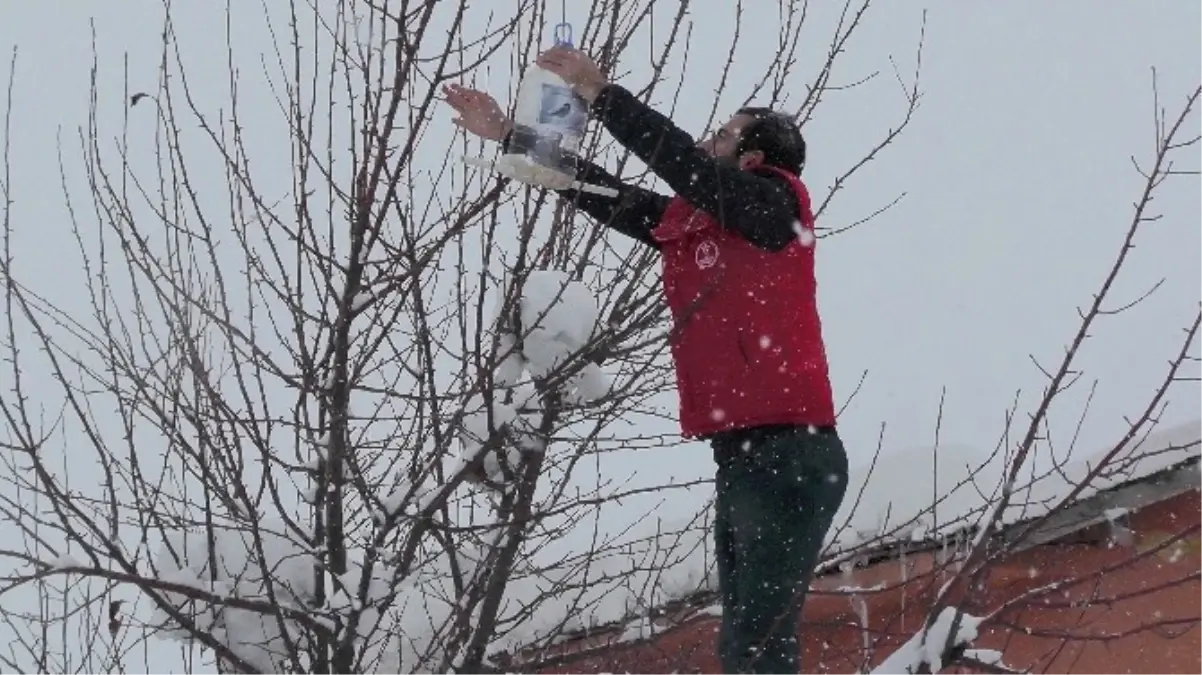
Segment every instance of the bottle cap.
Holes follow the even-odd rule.
[[[570,23],[564,22],[556,25],[554,31],[555,46],[562,46],[573,47],[573,31]]]

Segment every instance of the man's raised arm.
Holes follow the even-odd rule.
[[[780,176],[747,171],[732,163],[717,161],[697,145],[692,137],[619,85],[610,83],[595,62],[580,50],[558,45],[540,54],[537,63],[562,78],[590,103],[592,116],[601,122],[616,140],[642,160],[678,194],[694,206],[711,214],[726,228],[737,232],[754,245],[770,250],[781,250],[795,237],[794,226],[801,214],[798,200],[787,180]]]
[[[713,215],[725,227],[738,232],[753,244],[769,250],[781,250],[798,235],[794,230],[800,212],[797,198],[787,181],[778,175],[742,170],[736,165],[716,160],[698,146],[689,134],[619,85],[607,84],[597,95],[591,105],[592,114],[616,140],[638,157],[676,192],[696,207]]]
[[[572,201],[584,212],[603,225],[655,248],[660,247],[650,233],[657,227],[670,198],[624,182],[597,165],[577,157],[578,172],[576,177],[578,181],[615,189],[619,194],[617,198],[607,197],[569,189],[555,191],[560,195]],[[510,138],[508,134],[503,141],[503,149],[508,149]]]
[[[615,189],[620,194],[616,199],[570,190],[558,191],[562,196],[575,200],[581,209],[604,225],[653,247],[659,247],[650,233],[658,224],[669,199],[648,190],[626,184],[594,164],[579,160],[578,180]],[[503,147],[508,148],[513,126],[493,97],[482,91],[456,84],[447,84],[443,89],[446,101],[457,113],[454,123],[469,133],[484,139],[502,143]]]

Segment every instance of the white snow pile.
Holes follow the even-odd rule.
[[[238,530],[214,530],[212,551],[205,532],[186,532],[169,538],[161,548],[156,560],[159,581],[225,598],[232,597],[266,602],[286,608],[303,609],[315,596],[314,558],[302,547],[284,535],[264,530],[256,537],[250,532]],[[277,673],[288,665],[277,660],[285,653],[280,624],[292,635],[301,634],[295,621],[249,610],[236,609],[189,597],[184,592],[162,592],[163,599],[195,625],[196,629],[211,635],[245,661],[265,670]],[[165,637],[187,641],[192,634],[156,604],[151,624],[163,628]]]
[[[530,272],[522,288],[519,313],[522,333],[519,357],[525,370],[534,381],[546,378],[586,346],[597,334],[599,310],[595,297],[585,284],[571,279],[565,272],[546,270]],[[609,388],[608,378],[596,363],[587,362],[565,387],[563,393],[576,402],[585,403],[604,396]],[[501,386],[517,386],[520,373],[512,365],[514,380],[498,382]],[[517,344],[519,335],[510,333],[511,346]]]
[[[86,567],[78,561],[79,560],[69,554],[65,554],[45,563],[50,570],[64,570],[80,568]]]
[[[270,606],[302,611],[321,625],[333,629],[336,616],[345,620],[354,609],[359,611],[356,646],[369,656],[364,662],[383,672],[395,672],[404,663],[410,669],[437,647],[438,636],[457,604],[447,555],[429,555],[406,579],[397,579],[394,568],[378,561],[373,565],[361,603],[360,585],[365,575],[361,552],[349,551],[348,573],[340,576],[323,575],[325,603],[316,608],[316,555],[284,533],[284,523],[272,523],[274,531],[261,522],[255,530],[214,530],[212,557],[204,530],[174,535],[160,549],[156,561],[159,581],[225,598],[261,601]],[[228,646],[235,655],[264,672],[288,672],[289,645],[305,633],[299,621],[280,614],[232,607],[167,590],[158,593],[201,632]],[[159,636],[189,643],[193,634],[156,604],[150,624],[163,629]],[[472,546],[456,552],[460,571],[466,576],[474,574],[480,557]]]
[[[848,524],[841,532],[831,532],[833,549],[849,551],[869,540],[879,543],[940,540],[992,514],[1009,464],[1000,454],[987,454],[967,447],[943,447],[937,452],[916,449],[880,456],[874,465],[852,466],[848,492],[834,525]],[[999,516],[1000,523],[1006,525],[1042,516],[1055,507],[1078,486],[1114,447],[1108,446],[1092,453],[1076,453],[1068,457],[1058,456],[1054,464],[1046,454],[1034,453],[1018,478],[1009,504]],[[1202,420],[1196,420],[1160,430],[1132,443],[1118,455],[1109,460],[1105,472],[1091,480],[1074,499],[1081,500],[1125,482],[1146,476],[1197,456],[1202,430]],[[855,504],[862,487],[862,498]]]
[[[804,226],[800,220],[795,220],[792,225],[793,232],[797,235],[798,239],[802,246],[807,247],[812,247],[816,242],[816,236],[813,229]]]
[[[938,673],[943,669],[942,657],[946,649],[968,645],[977,638],[981,619],[961,612],[956,607],[945,607],[931,625],[918,632],[874,669],[871,673],[895,674],[920,672],[924,664],[929,665],[929,672]],[[955,624],[955,633],[952,632]]]
[[[516,315],[519,325],[502,330],[497,337],[497,367],[493,375],[494,391],[472,396],[464,405],[464,420],[460,434],[462,464],[472,462],[494,434],[503,434],[511,442],[498,451],[488,451],[483,459],[484,473],[489,481],[504,482],[505,473],[518,465],[522,452],[546,452],[539,430],[543,420],[535,382],[556,379],[558,369],[580,354],[597,334],[599,310],[595,297],[585,284],[572,280],[564,271],[531,271],[522,286]],[[575,364],[577,372],[559,389],[568,404],[583,405],[606,395],[611,383],[598,364],[589,361]],[[507,326],[509,322],[498,320],[498,326]]]
[[[333,627],[335,617],[346,618],[352,609],[361,609],[356,645],[367,672],[430,672],[446,655],[443,649],[460,601],[447,552],[428,550],[420,565],[405,579],[396,578],[393,566],[374,564],[364,603],[358,601],[363,571],[361,551],[350,551],[350,572],[338,578],[323,574],[328,600],[316,608],[316,554],[284,534],[283,523],[257,523],[257,535],[250,530],[215,530],[211,568],[206,533],[194,530],[171,537],[155,558],[159,581],[227,598],[262,601],[287,609],[301,610],[324,626]],[[656,631],[645,614],[652,606],[682,595],[706,581],[685,574],[659,579],[658,569],[671,569],[678,560],[660,541],[648,540],[611,549],[609,553],[550,562],[538,557],[520,561],[508,585],[499,614],[498,636],[490,645],[490,653],[511,650],[641,612],[641,619],[626,632],[629,639],[645,638]],[[296,619],[194,599],[181,592],[158,591],[201,632],[228,646],[237,656],[264,672],[286,672],[289,644],[305,633]],[[465,580],[480,572],[481,549],[460,539],[456,555],[459,575]],[[150,622],[166,638],[190,643],[192,634],[155,605]],[[675,534],[658,527],[664,537]]]

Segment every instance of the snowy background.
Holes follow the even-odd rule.
[[[1197,57],[1202,9],[1192,2],[1158,6],[1065,2],[1047,5],[937,3],[929,8],[920,85],[925,94],[915,120],[900,138],[838,194],[818,224],[832,228],[855,222],[905,194],[900,203],[869,223],[819,244],[820,304],[839,404],[864,381],[840,419],[840,432],[852,456],[854,491],[879,445],[882,459],[845,537],[880,529],[884,517],[929,504],[931,463],[959,468],[987,463],[1006,432],[1005,413],[1016,406],[1021,420],[1041,394],[1043,377],[1030,358],[1054,364],[1078,324],[1077,308],[1090,299],[1122,241],[1141,182],[1129,159],[1152,152],[1151,68],[1157,68],[1162,103],[1172,108],[1202,77]],[[87,190],[77,133],[87,122],[93,43],[96,51],[101,137],[119,134],[126,89],[154,91],[160,57],[161,4],[129,2],[100,12],[82,3],[48,2],[6,7],[0,26],[0,53],[18,50],[10,127],[13,273],[65,311],[92,316],[82,291],[89,271],[75,262],[79,245],[70,229],[62,185],[81,195]],[[1080,462],[1114,442],[1151,394],[1198,303],[1200,189],[1196,180],[1170,182],[1155,203],[1166,218],[1146,228],[1114,294],[1119,305],[1165,279],[1158,291],[1130,312],[1102,320],[1078,362],[1088,382],[1063,395],[1049,421],[1062,460],[1071,444]],[[839,63],[838,80],[851,83],[879,70],[882,75],[853,90],[832,92],[805,129],[810,152],[805,178],[819,197],[899,119],[905,105],[890,58],[905,78],[912,72],[923,9],[910,2],[875,6]],[[579,626],[620,618],[645,600],[678,596],[705,584],[704,508],[713,490],[702,486],[633,496],[603,505],[576,530],[551,540],[539,553],[541,563],[564,561],[587,550],[594,538],[640,541],[654,532],[686,532],[672,554],[651,543],[632,543],[627,555],[589,566],[589,576],[629,566],[641,556],[670,556],[653,566],[672,568],[662,581],[637,577],[570,619]],[[663,414],[612,423],[607,453],[594,455],[576,487],[623,489],[706,480],[714,470],[708,447],[657,439],[675,431],[675,398],[669,391],[652,402]],[[266,19],[285,26],[287,7],[235,5],[230,23],[244,125],[249,128],[261,188],[274,199],[291,188],[288,139],[262,72],[284,36],[269,32]],[[710,120],[726,49],[690,49],[687,77],[671,117],[697,136],[721,122],[751,88],[773,40],[743,39],[729,87]],[[213,113],[228,104],[224,8],[191,3],[172,7],[181,58],[198,106]],[[123,662],[129,670],[181,671],[196,657],[176,643],[154,637]],[[1197,439],[1199,392],[1179,387],[1161,422],[1176,441]],[[453,139],[449,110],[437,105],[415,166],[435,172]],[[692,45],[727,44],[734,8],[692,15]],[[819,60],[839,14],[836,6],[814,5],[802,60]],[[84,481],[93,456],[76,450],[69,434],[46,447],[46,461]],[[476,82],[506,102],[517,85],[503,53],[475,72]],[[511,635],[501,648],[534,637],[564,618],[549,611]],[[400,612],[412,638],[438,609],[426,605]],[[774,6],[743,8],[743,27],[776,24]],[[154,143],[131,128],[133,160],[149,167]],[[623,82],[645,82],[637,45],[624,60]],[[517,241],[498,242],[493,249],[467,241],[501,268]],[[515,603],[551,581],[531,576],[510,588]],[[26,392],[49,403],[59,396],[52,382],[33,379]],[[482,32],[488,14],[474,9],[466,17],[465,32]],[[949,521],[983,504],[949,499]],[[604,297],[608,281],[602,273],[588,282],[595,296]],[[220,167],[209,158],[197,171],[219,181]],[[37,605],[33,596],[10,593],[3,602]],[[415,191],[437,195],[439,183],[429,176]],[[21,633],[19,627],[0,627],[0,645]],[[17,524],[0,518],[0,533],[15,537]],[[497,290],[470,285],[464,292],[475,298]],[[939,454],[932,453],[940,399]],[[427,574],[436,581],[441,563],[433,560]],[[669,111],[667,92],[652,102]],[[137,438],[142,447],[154,447],[152,435]],[[679,61],[665,75],[681,79]],[[958,473],[940,470],[940,484]],[[288,544],[271,554],[287,559]]]

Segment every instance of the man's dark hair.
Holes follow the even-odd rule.
[[[749,115],[755,119],[741,133],[737,154],[755,151],[763,152],[766,164],[800,175],[806,159],[806,145],[799,128],[791,116],[765,107],[742,107],[736,114]]]

